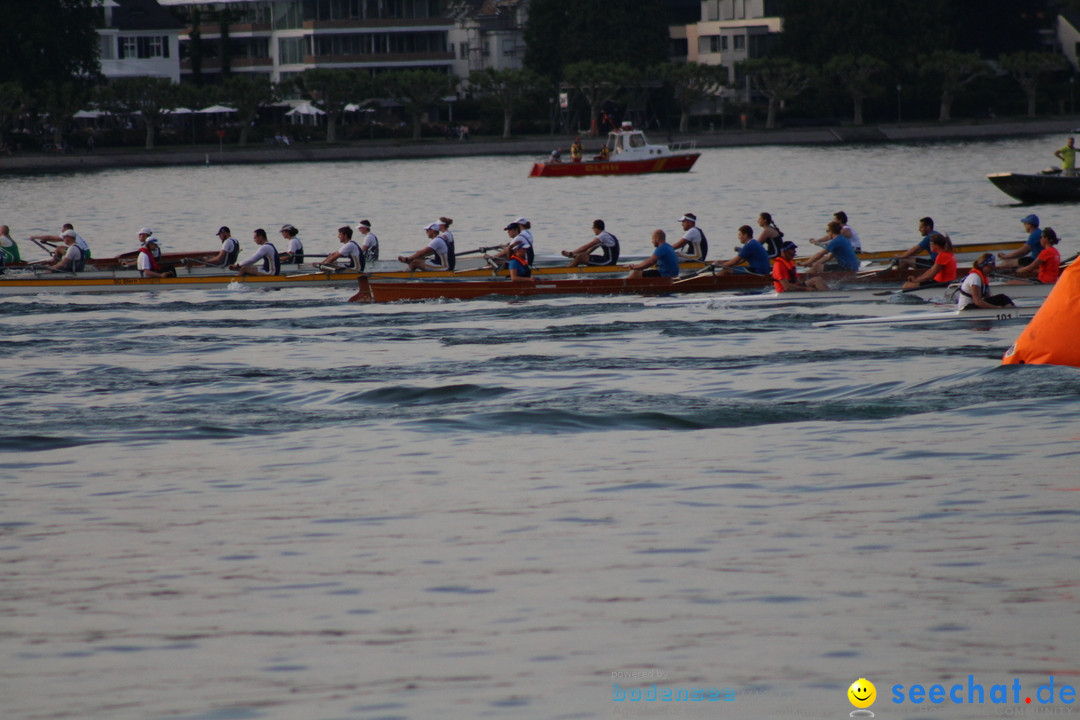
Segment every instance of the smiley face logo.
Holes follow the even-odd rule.
[[[862,709],[870,707],[876,699],[876,689],[874,685],[864,678],[860,678],[851,684],[848,690],[848,696],[849,700],[854,707]]]

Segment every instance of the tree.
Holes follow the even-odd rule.
[[[250,127],[257,118],[260,108],[278,101],[280,97],[277,86],[270,81],[269,76],[260,74],[252,76],[240,75],[231,75],[220,87],[220,96],[223,102],[230,104],[236,108],[241,127],[239,145],[243,146],[247,144]]]
[[[421,136],[421,125],[423,117],[431,106],[453,91],[455,77],[436,70],[405,70],[391,72],[379,76],[379,84],[386,95],[403,106],[408,114],[413,120],[413,140],[419,140]]]
[[[529,21],[524,34],[526,48],[525,65],[555,82],[565,79],[565,66],[584,61],[624,63],[640,70],[660,64],[666,60],[670,42],[668,31],[668,12],[665,0],[610,0],[600,3],[589,0],[530,0]]]
[[[88,78],[76,76],[64,82],[48,82],[38,90],[39,103],[49,116],[53,129],[53,144],[58,147],[63,146],[63,138],[76,113],[86,105],[91,98],[93,86]]]
[[[1027,97],[1027,117],[1036,117],[1036,97],[1038,84],[1043,77],[1051,73],[1065,69],[1066,59],[1059,54],[1043,52],[1018,52],[1005,55],[1000,58],[1001,67],[1007,72],[1011,74],[1020,85]]]
[[[6,150],[6,135],[8,128],[12,126],[17,118],[28,110],[30,100],[29,96],[18,82],[5,82],[0,84],[0,151]]]
[[[740,70],[750,78],[753,86],[768,98],[767,130],[775,127],[776,113],[781,103],[796,97],[810,85],[812,78],[812,71],[810,67],[789,58],[749,59],[740,63]]]
[[[663,65],[660,72],[665,81],[673,87],[675,100],[681,112],[679,128],[680,133],[688,133],[690,113],[694,105],[708,98],[718,96],[728,79],[728,71],[724,66],[685,62],[676,62]]]
[[[316,68],[307,70],[295,77],[294,82],[300,91],[314,102],[318,103],[327,114],[327,130],[326,141],[330,143],[336,142],[336,128],[347,104],[364,99],[368,92],[367,76],[353,70]]]
[[[890,68],[884,61],[869,55],[856,56],[844,54],[832,57],[824,67],[826,73],[837,78],[840,84],[853,100],[853,125],[860,126],[864,124],[863,113],[863,104],[866,98],[879,92],[883,87],[872,79]]]
[[[937,77],[941,88],[939,122],[947,122],[951,120],[951,109],[956,96],[967,84],[979,77],[989,73],[989,65],[974,53],[963,53],[952,50],[940,50],[928,55],[920,55],[919,60],[920,74],[925,77]]]
[[[26,91],[34,92],[52,82],[54,87],[79,77],[96,79],[100,74],[100,41],[96,30],[97,22],[93,0],[35,0],[28,2],[9,0],[2,3],[2,21],[0,25],[0,80],[19,82]]]
[[[145,149],[154,149],[156,134],[169,110],[176,106],[178,97],[178,86],[167,79],[144,76],[119,79],[101,89],[100,104],[111,111],[131,114],[139,113],[146,128],[146,136]]]
[[[520,69],[501,69],[485,68],[484,70],[472,72],[469,77],[469,85],[479,94],[490,98],[503,110],[503,138],[511,137],[512,118],[515,110],[522,101],[540,87],[542,79],[538,74],[526,68]]]
[[[566,66],[565,70],[566,82],[573,87],[584,97],[590,108],[590,126],[589,135],[594,137],[600,134],[598,120],[603,104],[612,99],[620,90],[632,72],[630,67],[621,63],[601,63],[590,61],[583,61]]]

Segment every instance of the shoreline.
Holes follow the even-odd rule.
[[[99,170],[106,169],[185,166],[412,159],[486,155],[532,155],[539,159],[545,158],[554,147],[569,146],[570,135],[468,140],[403,140],[359,141],[354,144],[310,144],[287,147],[258,145],[230,146],[223,149],[205,146],[190,149],[168,146],[150,151],[125,149],[78,152],[67,155],[46,155],[37,153],[0,157],[0,174],[24,174]],[[1080,125],[1080,119],[1072,116],[1045,120],[999,120],[948,124],[842,126],[764,130],[725,130],[673,136],[667,142],[694,141],[698,148],[735,147],[769,145],[826,145],[953,140],[980,140],[1044,134],[1068,134]],[[663,142],[659,133],[652,133],[657,142]]]

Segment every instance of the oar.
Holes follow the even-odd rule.
[[[683,283],[709,273],[715,275],[716,267],[710,264],[689,275],[680,278],[672,283],[674,285]]]
[[[895,258],[884,268],[873,270],[860,272],[856,274],[856,278],[860,280],[881,275],[894,269],[898,262]]]
[[[883,296],[905,294],[933,288],[943,287],[944,288],[949,287],[953,281],[946,282],[937,282],[925,284],[914,288],[887,290],[872,293],[875,296]]]
[[[481,247],[475,250],[471,250],[459,253],[455,253],[455,258],[457,258],[469,255],[488,252],[494,250],[502,249],[502,245],[497,245],[495,246]]]
[[[32,238],[26,238],[31,242],[32,242],[47,253],[52,255],[55,249],[55,248],[48,244],[48,241],[40,241],[36,239]]]

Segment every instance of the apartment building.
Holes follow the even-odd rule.
[[[685,47],[685,60],[713,65],[723,64],[728,67],[730,77],[733,82],[735,63],[751,58],[763,57],[782,30],[780,0],[702,0],[700,18],[698,22],[671,28],[672,40],[676,47]]]
[[[528,18],[528,0],[451,0],[448,10],[455,23],[449,35],[450,47],[455,55],[453,70],[456,76],[466,78],[471,72],[489,68],[496,69],[517,69],[523,66],[525,47],[523,35]]]
[[[436,69],[451,72],[455,59],[448,36],[455,22],[446,14],[446,0],[233,0],[229,2],[191,2],[187,0],[158,0],[171,8],[187,25],[180,35],[180,62],[182,78],[189,81],[197,75],[211,83],[224,72],[263,74],[278,82],[311,68],[340,68],[363,69],[374,74],[393,69]]]

